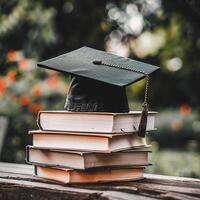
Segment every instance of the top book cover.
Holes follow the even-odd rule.
[[[38,125],[41,130],[52,131],[67,131],[101,133],[112,133],[133,132],[137,132],[138,130],[141,117],[142,113],[141,111],[134,111],[127,113],[114,113],[92,112],[78,112],[56,111],[39,111],[37,121]],[[155,130],[155,120],[156,112],[148,112],[147,125],[146,131]]]

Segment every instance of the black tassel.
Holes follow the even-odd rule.
[[[131,71],[138,73],[140,73],[146,76],[146,85],[145,90],[144,101],[142,106],[143,108],[141,116],[141,118],[138,130],[138,136],[143,137],[145,137],[146,131],[147,122],[148,112],[148,107],[147,103],[148,97],[149,78],[149,75],[145,71],[134,69],[130,67],[126,67],[117,65],[115,65],[101,61],[102,60],[95,60],[94,59],[93,64],[100,65],[105,65],[111,67],[120,68],[118,69],[123,69]]]
[[[142,108],[143,106],[143,108],[141,116],[141,118],[138,130],[138,136],[143,137],[145,137],[147,122],[148,113],[148,109],[147,104],[143,104]]]

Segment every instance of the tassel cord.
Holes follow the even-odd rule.
[[[149,74],[144,71],[136,69],[134,69],[129,66],[127,67],[123,66],[115,65],[108,63],[103,62],[100,60],[95,60],[94,59],[93,64],[100,65],[104,65],[110,67],[119,68],[117,69],[122,69],[138,73],[140,73],[146,76],[146,83],[145,88],[144,101],[142,105],[143,108],[140,121],[138,132],[138,136],[143,137],[145,137],[147,121],[148,113],[148,98],[149,82]]]

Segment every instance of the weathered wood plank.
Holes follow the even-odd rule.
[[[0,199],[6,199],[10,200],[17,199],[23,200],[28,199],[36,199],[41,200],[39,199],[66,200],[102,200],[126,200],[130,199],[135,200],[139,199],[142,200],[153,200],[152,198],[140,196],[139,195],[123,193],[124,192],[111,191],[91,190],[69,187],[62,185],[45,183],[25,181],[23,180],[18,180],[6,179],[0,178]]]
[[[158,183],[158,185],[161,181],[164,186],[164,184],[169,185],[175,185],[175,187],[178,183],[178,186],[188,186],[195,187],[199,188],[200,183],[200,179],[190,178],[182,177],[168,176],[160,175],[150,174],[146,174],[144,175],[146,179],[145,180],[146,183]]]
[[[12,173],[27,174],[32,175],[34,170],[34,167],[31,165],[18,164],[12,163],[6,163],[0,162],[0,172],[7,172]]]
[[[60,199],[78,200],[78,199],[82,200],[89,199],[87,200],[94,199],[99,199],[106,200],[107,198],[101,197],[101,193],[88,190],[80,189],[76,189],[62,186],[44,183],[25,181],[20,180],[16,180],[0,179],[0,194],[1,199],[9,199],[7,200],[16,199],[24,200],[27,199],[55,199],[62,200]]]
[[[137,194],[144,195],[156,198],[160,198],[165,199],[168,193],[169,194],[173,193],[174,194],[181,194],[191,196],[191,198],[195,199],[198,197],[199,200],[200,198],[200,188],[185,187],[179,186],[174,186],[162,185],[162,181],[158,184],[149,183],[145,183],[145,179],[143,182],[129,182],[123,183],[121,182],[117,184],[118,183],[102,184],[96,185],[98,184],[92,185],[83,185],[77,186],[79,185],[74,185],[74,187],[77,187],[91,189],[110,190],[121,191],[129,193],[133,193]],[[177,195],[172,199],[177,199]]]
[[[152,198],[167,199],[177,199],[175,200],[184,199],[195,200],[200,199],[200,180],[198,179],[175,177],[168,176],[156,175],[145,174],[145,180],[135,181],[106,183],[90,184],[82,184],[66,185],[53,181],[32,176],[33,172],[33,167],[29,165],[10,164],[6,163],[0,163],[0,199],[13,199],[12,194],[22,197],[18,199],[23,199],[23,195],[25,196],[24,199],[49,199],[49,198],[58,200],[63,199],[81,199],[97,199],[101,200],[108,199],[124,200],[129,199],[136,199],[147,200]]]

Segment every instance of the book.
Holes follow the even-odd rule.
[[[112,169],[106,168],[108,169],[88,170],[76,170],[61,168],[54,168],[39,166],[35,166],[35,175],[42,178],[45,178],[65,183],[91,183],[104,182],[117,181],[121,181],[138,180],[143,179],[143,173],[144,167],[132,168],[120,168]]]
[[[95,152],[106,153],[123,150],[129,148],[141,146],[146,146],[146,138],[144,137],[140,137],[135,133],[108,134],[97,133],[91,134],[92,133],[72,132],[60,132],[46,131],[37,130],[33,131],[29,131],[29,134],[31,134],[33,138],[33,146],[37,147],[41,147],[53,149],[61,149],[70,150]]]
[[[40,111],[38,115],[37,121],[38,125],[41,130],[58,131],[66,131],[89,132],[98,132],[111,133],[132,132],[137,132],[140,123],[141,115],[141,111],[137,111],[126,113],[114,113],[92,112],[79,112],[57,111]],[[155,128],[154,124],[156,112],[148,112],[147,126],[146,129],[147,131],[154,130]]]
[[[45,166],[65,168],[82,169],[82,170],[92,168],[106,167],[110,167],[129,166],[148,165],[148,148],[140,149],[141,148],[136,149],[132,149],[124,151],[104,154],[90,152],[70,151],[65,151],[39,148],[31,146],[27,146],[26,156],[26,160],[28,163]]]

